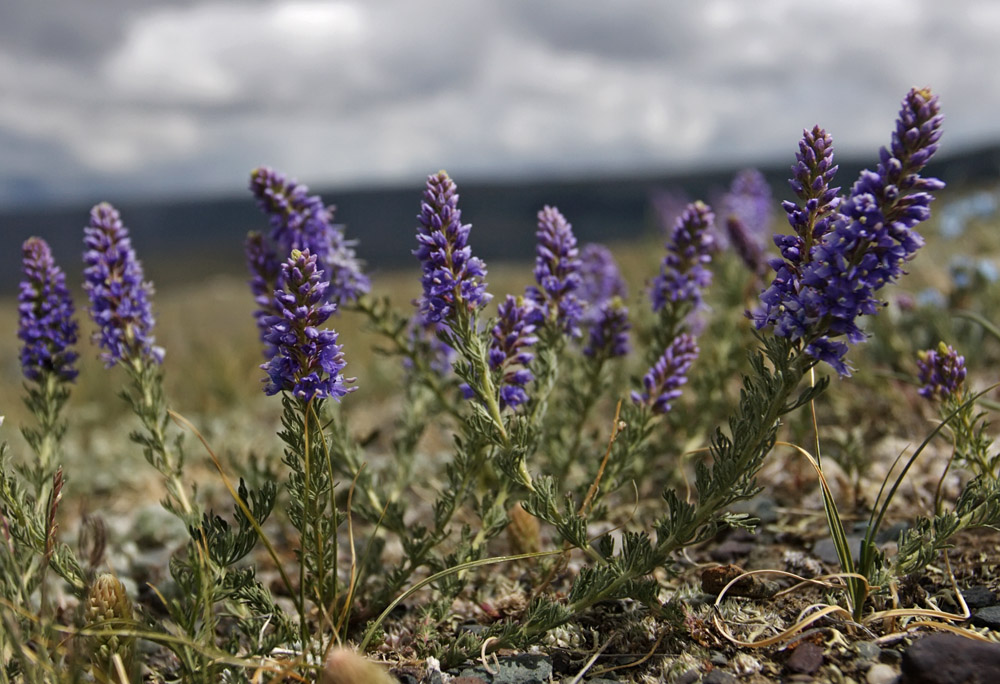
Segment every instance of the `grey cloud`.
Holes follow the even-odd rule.
[[[790,0],[627,1],[608,3],[553,0],[322,2],[311,0],[225,1],[8,0],[0,12],[0,200],[28,192],[67,196],[96,188],[153,194],[243,187],[250,166],[269,162],[312,183],[394,182],[440,169],[476,174],[567,173],[659,168],[720,160],[791,157],[799,130],[817,123],[828,127],[843,152],[870,152],[886,142],[899,101],[909,86],[931,84],[941,95],[949,119],[944,142],[1000,136],[994,113],[1000,105],[1000,78],[990,66],[1000,60],[1000,11],[988,0],[867,2],[855,0],[819,5]],[[345,23],[323,24],[323,11],[344,11]]]

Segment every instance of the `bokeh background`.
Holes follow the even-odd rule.
[[[811,2],[796,0],[635,0],[622,2],[501,0],[463,1],[359,0],[5,0],[0,6],[0,326],[0,411],[13,420],[20,416],[15,306],[21,242],[31,234],[46,238],[72,283],[79,283],[82,230],[90,206],[105,199],[120,208],[148,277],[157,284],[158,341],[168,348],[168,385],[181,408],[208,414],[257,394],[259,360],[241,244],[248,230],[267,227],[246,189],[250,170],[265,163],[296,177],[333,204],[373,277],[376,289],[405,304],[418,294],[412,237],[424,177],[445,167],[459,184],[474,251],[488,262],[494,292],[519,291],[529,279],[537,210],[546,203],[558,205],[583,241],[609,242],[626,264],[636,298],[661,257],[653,196],[716,198],[739,168],[760,167],[780,200],[802,129],[820,123],[834,136],[842,186],[877,160],[904,94],[912,86],[931,86],[947,114],[942,150],[929,171],[950,183],[937,210],[953,203],[947,249],[976,257],[971,268],[993,273],[990,244],[962,247],[965,222],[995,215],[1000,161],[1000,4],[989,0],[910,0]],[[353,341],[359,323],[346,316],[340,323],[355,373],[372,378],[371,341]],[[97,368],[92,383],[81,375],[77,416],[103,396],[124,412]],[[946,291],[948,260],[937,252],[941,273],[924,279]]]

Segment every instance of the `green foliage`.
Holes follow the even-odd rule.
[[[528,403],[501,410],[501,373],[489,365],[491,319],[483,312],[463,312],[435,340],[384,300],[366,296],[343,307],[364,320],[391,387],[393,415],[380,415],[361,439],[353,422],[356,396],[345,397],[343,404],[281,396],[280,454],[254,476],[246,462],[226,507],[196,490],[166,398],[162,368],[142,359],[127,359],[125,400],[139,422],[130,440],[164,480],[166,508],[182,522],[189,535],[170,558],[159,614],[146,605],[131,628],[146,650],[168,649],[176,659],[171,676],[186,682],[249,681],[256,667],[287,668],[308,677],[333,643],[357,641],[370,648],[395,636],[390,612],[403,604],[416,655],[437,657],[447,666],[502,648],[527,648],[607,602],[628,598],[681,634],[686,611],[657,578],[675,571],[682,551],[713,539],[725,527],[754,528],[758,520],[733,508],[761,492],[759,477],[786,422],[803,416],[812,405],[842,421],[851,390],[829,390],[828,378],[805,382],[816,364],[799,343],[756,332],[740,316],[751,298],[753,279],[722,258],[719,291],[705,295],[711,308],[699,360],[673,412],[663,417],[629,400],[629,390],[641,387],[641,375],[678,334],[690,331],[690,307],[680,304],[653,314],[639,298],[635,300],[636,353],[626,358],[587,357],[580,341],[563,336],[550,321],[538,332]],[[69,667],[77,678],[100,676],[60,642],[82,623],[54,615],[49,593],[56,584],[81,600],[92,586],[94,572],[57,535],[63,482],[58,459],[67,427],[62,415],[69,395],[66,387],[27,387],[26,404],[36,421],[22,432],[35,457],[17,465],[0,452],[0,599],[0,651],[7,660],[0,681],[41,681],[46,673]],[[900,484],[886,485],[872,515],[858,570],[874,585],[920,570],[969,527],[1000,524],[999,455],[993,448],[985,405],[968,393],[943,406],[938,435],[948,435],[964,485],[960,497],[913,521],[900,538],[896,558],[886,558],[872,541]],[[479,630],[458,629],[457,608],[492,590],[502,573],[522,598],[515,609],[489,615]],[[516,503],[538,523],[539,552],[505,557],[504,533],[516,534]],[[869,356],[903,373],[911,343],[875,322],[871,328],[891,339],[873,344]],[[855,466],[855,478],[865,478],[865,434],[855,425],[837,425],[837,447]],[[843,545],[846,538],[832,498],[827,503],[832,535]],[[863,582],[851,588],[856,615],[867,609]],[[451,369],[441,373],[440,341],[455,351]],[[903,328],[918,330],[922,313],[910,311]],[[516,572],[500,572],[500,563],[520,563]],[[133,637],[120,627],[108,637]],[[32,615],[8,606],[31,606]]]

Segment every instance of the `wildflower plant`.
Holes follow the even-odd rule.
[[[78,333],[73,304],[67,288],[63,271],[55,263],[48,244],[40,238],[29,238],[22,247],[24,279],[20,283],[18,299],[18,336],[22,343],[20,355],[22,371],[26,380],[26,404],[38,422],[38,428],[25,428],[22,433],[38,459],[32,478],[38,503],[45,498],[43,491],[54,475],[59,456],[59,444],[67,428],[61,416],[70,394],[69,386],[75,379],[78,372],[75,365],[78,355],[75,349]]]
[[[280,459],[256,487],[231,482],[207,440],[203,441],[233,500],[231,515],[216,514],[193,486],[174,421],[191,425],[168,407],[163,387],[164,353],[154,341],[152,294],[118,211],[106,203],[95,207],[85,232],[84,285],[102,361],[126,371],[126,399],[141,423],[131,439],[165,480],[165,507],[183,522],[189,539],[168,561],[175,590],[162,598],[165,617],[155,617],[132,601],[126,584],[82,561],[55,537],[63,479],[58,467],[62,407],[75,374],[75,324],[64,279],[41,240],[26,242],[20,330],[28,403],[39,420],[29,444],[40,454],[39,476],[16,472],[0,457],[0,594],[11,605],[38,605],[48,618],[35,622],[3,609],[0,643],[6,673],[70,664],[96,679],[137,676],[141,641],[172,650],[173,677],[189,682],[249,681],[270,672],[277,679],[337,678],[341,662],[371,673],[344,644],[356,642],[361,652],[405,638],[385,621],[405,601],[406,641],[417,657],[433,656],[448,665],[504,648],[526,648],[609,599],[629,599],[652,620],[670,619],[659,574],[676,572],[679,553],[729,527],[754,528],[756,519],[731,508],[761,491],[757,476],[775,446],[782,421],[818,398],[832,383],[821,364],[848,378],[847,347],[867,338],[859,319],[883,308],[882,287],[896,280],[923,242],[917,231],[941,182],[920,175],[939,143],[941,120],[936,96],[916,88],[906,95],[890,145],[844,196],[835,188],[832,140],[819,126],[804,133],[790,181],[797,200],[784,205],[792,233],[775,237],[774,275],[751,313],[756,342],[727,424],[704,437],[688,424],[700,346],[692,313],[709,311],[714,213],[704,202],[689,203],[668,232],[665,255],[641,302],[631,302],[611,252],[596,244],[579,249],[571,225],[554,206],[538,212],[536,259],[523,295],[503,294],[492,309],[485,263],[473,254],[472,225],[462,222],[457,183],[444,171],[428,176],[417,214],[414,254],[421,270],[416,317],[375,296],[330,208],[306,188],[265,167],[251,174],[251,191],[269,220],[268,231],[250,234],[245,245],[260,338],[265,346],[261,391],[281,399]],[[951,431],[957,464],[972,475],[958,501],[916,521],[900,539],[897,559],[887,559],[873,542],[889,503],[922,445],[876,502],[856,563],[831,494],[824,492],[828,520],[848,581],[849,605],[861,619],[871,586],[926,565],[958,529],[1000,522],[1000,488],[983,417],[965,383],[964,359],[943,345],[918,357],[921,393],[941,411],[934,434]],[[351,354],[329,322],[342,309],[360,315],[379,340],[378,352],[403,359],[393,397],[400,414],[360,439],[351,427],[352,410],[365,398],[346,371]],[[60,649],[44,573],[51,568],[81,605],[76,635],[91,647],[85,658]],[[483,567],[514,561],[526,563],[514,583],[527,599],[501,612],[476,595]],[[669,473],[688,444],[702,445],[689,491],[683,494]],[[455,602],[464,596],[491,618],[480,630],[454,630]],[[762,204],[749,211],[733,198],[721,210],[749,226],[766,214]],[[632,492],[661,494],[635,518],[618,513]],[[763,190],[733,186],[732,195],[762,203]],[[516,554],[491,557],[506,530]],[[278,578],[256,575],[263,555]],[[291,550],[280,553],[274,529]]]

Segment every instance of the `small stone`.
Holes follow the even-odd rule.
[[[702,681],[702,684],[738,684],[737,678],[731,674],[719,669],[714,669],[706,675]]]
[[[963,598],[970,609],[978,609],[996,605],[996,596],[987,586],[978,585],[962,590]]]
[[[813,547],[812,553],[821,560],[829,565],[838,566],[840,562],[837,554],[836,547],[831,538],[826,537],[816,542]],[[848,547],[851,551],[855,563],[859,561],[860,546],[863,536],[848,534],[847,539]]]
[[[689,669],[683,673],[674,680],[674,684],[695,684],[700,678],[699,672],[695,669]]]
[[[786,668],[794,673],[809,674],[813,673],[822,666],[824,658],[823,648],[811,642],[802,642],[795,648],[785,664]]]
[[[728,659],[725,654],[720,651],[710,651],[710,661],[712,665],[719,666],[724,666],[728,664]]]
[[[866,675],[866,680],[867,684],[888,684],[897,680],[897,673],[895,669],[888,665],[882,663],[878,663],[870,667]]]
[[[903,655],[901,684],[990,684],[1000,681],[1000,644],[990,643],[969,639],[953,634],[931,634],[920,639],[911,645]]]
[[[881,653],[881,648],[877,643],[868,641],[859,641],[854,644],[853,648],[859,659],[866,660],[873,660],[878,658]]]
[[[995,605],[982,608],[976,611],[972,618],[972,625],[979,627],[985,627],[994,630],[1000,630],[1000,606]]]
[[[880,650],[880,658],[881,662],[898,666],[902,660],[902,653],[894,649],[889,648],[885,648]]]
[[[736,565],[725,565],[706,568],[701,575],[702,590],[706,593],[717,596],[729,583],[744,573],[743,569]],[[726,595],[753,598],[767,598],[774,595],[778,589],[775,583],[762,580],[756,574],[742,578],[730,587]]]
[[[460,677],[469,677],[482,679],[493,684],[544,684],[550,681],[553,671],[551,660],[547,656],[528,654],[517,654],[517,655],[498,658],[499,671],[494,674],[489,673],[481,666],[463,669],[459,674]],[[490,669],[496,669],[495,663]]]
[[[451,684],[488,684],[487,680],[483,679],[479,677],[467,676],[461,676],[450,679]]]

